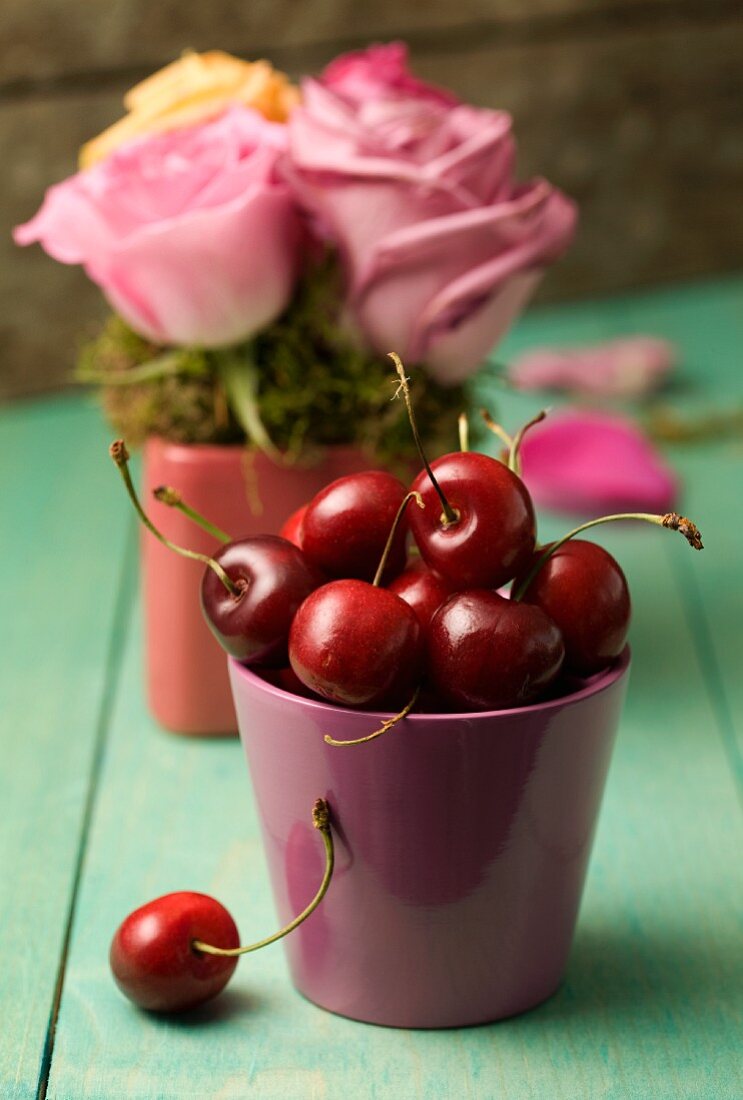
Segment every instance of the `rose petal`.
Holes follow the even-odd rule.
[[[396,41],[385,44],[375,44],[363,50],[346,53],[333,60],[326,68],[320,78],[323,84],[344,96],[351,102],[362,103],[370,98],[389,97],[411,97],[450,107],[456,106],[458,99],[449,91],[418,79],[407,70],[408,50],[406,43]]]
[[[676,360],[676,347],[668,341],[650,336],[640,335],[616,339],[580,348],[541,348],[530,351],[513,360],[509,369],[509,378],[516,387],[523,390],[548,389],[605,396],[638,397],[657,389],[673,368]]]
[[[556,413],[526,434],[521,447],[522,475],[537,505],[563,512],[597,515],[619,511],[645,511],[660,513],[670,511],[677,499],[679,488],[677,479],[637,426],[625,418],[600,412],[567,411]]]
[[[421,222],[386,236],[369,254],[367,267],[360,277],[352,304],[370,343],[382,353],[385,347],[396,348],[406,361],[424,362],[430,374],[442,385],[460,383],[480,365],[527,300],[541,276],[543,268],[564,248],[572,233],[575,217],[573,205],[544,181],[537,181],[512,201]]]

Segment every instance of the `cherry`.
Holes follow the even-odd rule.
[[[431,618],[445,600],[457,590],[453,584],[440,576],[423,562],[419,560],[410,565],[389,584],[388,589],[400,597],[414,609],[424,631],[428,628]]]
[[[234,972],[238,956],[262,949],[291,933],[313,913],[327,893],[334,871],[334,843],[330,820],[330,807],[325,799],[319,797],[312,806],[312,825],[321,833],[325,851],[325,867],[321,883],[314,897],[302,912],[277,932],[252,944],[241,946],[235,922],[225,908],[213,898],[196,892],[178,892],[162,896],[137,909],[124,920],[114,935],[109,954],[110,965],[117,984],[127,997],[142,1008],[164,1012],[175,1012],[194,1007],[219,993]]]
[[[434,616],[430,624],[428,643],[430,679],[442,697],[450,704],[465,710],[495,710],[525,705],[531,702],[547,689],[559,673],[564,658],[564,645],[558,628],[540,608],[530,604],[516,603],[488,590],[480,589],[460,592],[450,597]]]
[[[301,526],[302,548],[308,559],[330,578],[355,578],[371,582],[374,575],[392,524],[407,492],[402,482],[387,472],[370,470],[336,479],[320,491],[308,504]],[[390,579],[404,568],[406,555],[405,542],[407,524],[403,521],[399,525],[387,562],[384,579]]]
[[[330,582],[309,595],[295,615],[289,638],[289,659],[296,674],[307,687],[327,700],[349,706],[387,708],[408,697],[419,680],[422,664],[422,632],[416,613],[405,601],[390,591],[357,579],[343,579]]]
[[[308,562],[299,548],[279,536],[263,535],[227,543],[213,557],[180,547],[164,537],[144,512],[133,485],[128,465],[129,456],[124,441],[118,440],[111,444],[110,453],[119,471],[128,494],[141,521],[156,538],[173,551],[206,565],[201,587],[201,605],[207,624],[226,652],[248,665],[282,665],[286,663],[289,630],[294,613],[307,595],[322,583],[323,578]],[[203,526],[207,522],[189,507],[188,514]],[[171,499],[164,502],[184,508],[177,493],[178,503]],[[168,495],[167,487],[159,499]]]
[[[299,548],[280,536],[262,535],[227,544],[213,558],[222,568],[235,587],[236,594],[227,589],[218,575],[210,568],[205,569],[201,586],[201,606],[208,625],[226,652],[249,666],[280,666],[286,663],[289,632],[294,615],[305,598],[322,583],[322,577],[308,562]]]
[[[520,478],[501,462],[489,456],[475,452],[459,453],[444,456],[430,464],[437,482],[455,516],[449,522],[441,507],[439,495],[426,470],[420,473],[412,485],[424,499],[425,509],[411,516],[410,526],[423,558],[430,567],[459,588],[497,588],[516,575],[528,562],[534,549],[536,524],[533,506],[527,490]]]
[[[603,548],[574,538],[581,532],[602,524],[628,520],[645,522],[679,532],[694,550],[703,550],[701,534],[695,523],[686,517],[673,512],[659,515],[646,513],[619,513],[593,519],[578,526],[555,542],[538,550],[513,585],[512,602],[524,600],[544,608],[564,631],[567,670],[577,675],[588,675],[599,670],[620,653],[625,643],[630,615],[630,599],[625,577],[617,562]]]
[[[560,546],[543,564],[525,591],[522,600],[541,608],[559,626],[565,645],[565,670],[577,675],[588,676],[602,669],[621,653],[626,642],[631,612],[630,595],[625,575],[614,557],[597,544],[574,538]]]
[[[423,661],[422,631],[417,615],[405,601],[380,585],[408,503],[414,498],[421,509],[423,504],[418,494],[411,492],[404,497],[397,511],[372,583],[353,578],[332,581],[313,592],[300,607],[292,624],[289,641],[289,658],[293,670],[305,686],[325,699],[350,706],[388,707],[408,697],[402,712],[368,737],[338,744],[350,744],[373,739],[405,715],[416,700]]]
[[[284,523],[278,534],[301,549],[303,545],[302,537],[303,531],[303,521],[308,505],[304,504],[293,512]]]
[[[518,464],[518,449],[524,433],[536,420],[529,423],[511,440],[508,466],[481,453],[463,451],[446,455],[432,463],[428,462],[419,436],[403,364],[395,353],[390,353],[399,379],[398,393],[403,395],[411,428],[424,468],[413,483],[413,490],[419,493],[426,507],[411,518],[410,526],[424,561],[433,569],[458,588],[498,588],[513,577],[528,560],[534,547],[536,522],[532,502],[526,487],[514,471]],[[467,446],[467,433],[460,418],[460,437],[463,446]]]
[[[237,964],[237,958],[203,954],[193,949],[193,940],[206,940],[223,948],[236,948],[239,944],[239,934],[233,918],[219,902],[205,894],[183,891],[168,894],[152,900],[130,914],[115,932],[110,950],[110,965],[117,985],[128,998],[142,1008],[163,1012],[181,1011],[205,1002],[218,994],[228,982]]]

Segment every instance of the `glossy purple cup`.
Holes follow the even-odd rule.
[[[325,744],[324,733],[343,740],[366,735],[379,726],[379,714],[347,710],[292,695],[230,660],[230,675],[240,731],[256,795],[279,920],[286,923],[313,898],[324,868],[323,846],[311,823],[310,810],[318,796],[330,802],[336,844],[336,869],[327,895],[313,915],[284,941],[293,981],[304,997],[335,1013],[371,1023],[414,1028],[452,1027],[483,1023],[523,1012],[548,998],[561,982],[572,938],[601,799],[628,676],[629,650],[612,666],[569,696],[514,710],[468,714],[415,714],[373,743],[345,748]]]

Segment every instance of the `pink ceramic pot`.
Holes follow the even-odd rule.
[[[277,532],[286,518],[328,482],[346,474],[369,468],[369,459],[355,447],[327,448],[320,461],[311,466],[278,467],[260,452],[247,455],[246,448],[176,444],[152,437],[145,445],[143,460],[143,500],[150,515],[166,536],[177,543],[209,554],[217,547],[214,540],[177,511],[152,499],[152,490],[162,484],[175,486],[190,504],[234,537]],[[149,705],[154,717],[166,728],[183,734],[214,735],[235,732],[237,727],[223,652],[206,626],[200,610],[199,593],[202,565],[177,556],[146,532],[142,536],[142,571],[145,611],[146,680]],[[254,511],[256,500],[263,506],[260,512]]]
[[[316,912],[285,941],[293,981],[300,992],[321,1007],[359,1020],[392,1026],[434,1028],[479,1024],[522,1012],[548,998],[560,984],[571,942],[602,793],[627,681],[629,655],[627,650],[617,664],[570,696],[517,710],[461,715],[413,715],[374,743],[346,748],[325,745],[323,733],[342,740],[365,735],[377,727],[380,715],[342,709],[290,695],[232,661],[230,673],[240,729],[257,798],[272,883],[280,920],[285,923],[305,906],[317,888],[323,869],[322,846],[310,823],[310,808],[318,796],[330,803],[337,845],[336,870],[327,895]]]

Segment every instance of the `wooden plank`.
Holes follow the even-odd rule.
[[[0,669],[0,697],[2,701],[0,795],[0,931],[9,962],[2,977],[2,1041],[0,1045],[0,1094],[12,1100],[35,1096],[65,939],[76,869],[101,732],[101,715],[112,670],[108,654],[122,636],[120,589],[127,519],[111,494],[112,477],[105,455],[103,432],[95,411],[79,400],[58,400],[18,406],[0,412],[0,497],[3,503],[0,557],[3,564],[3,621],[7,632]]]
[[[692,555],[682,542],[658,530],[603,530],[601,540],[623,561],[634,596],[634,670],[567,982],[552,1001],[529,1015],[490,1027],[438,1033],[397,1032],[355,1024],[317,1011],[291,991],[279,947],[242,962],[230,994],[182,1022],[153,1019],[131,1009],[114,988],[105,965],[109,938],[125,912],[152,896],[180,887],[212,891],[232,909],[245,936],[260,935],[274,923],[247,779],[238,744],[184,742],[156,731],[142,709],[138,632],[129,636],[86,861],[61,1006],[49,1096],[59,1098],[252,1096],[259,1098],[306,1096],[537,1098],[607,1097],[682,1100],[707,1096],[733,1100],[743,1089],[737,1052],[741,1016],[739,930],[741,822],[736,810],[735,784],[717,724],[718,714],[671,561]],[[543,311],[521,327],[509,346],[610,331],[622,324],[623,304]],[[565,525],[553,517],[543,525],[547,538]],[[718,561],[710,558],[708,584],[716,586]]]
[[[680,454],[675,462],[690,487],[686,495],[689,513],[699,515],[710,557],[715,557],[714,572],[705,571],[700,562],[684,560],[676,563],[679,584],[687,588],[689,622],[694,632],[702,663],[717,710],[717,723],[743,798],[743,685],[741,681],[743,600],[740,577],[741,533],[739,524],[731,520],[731,512],[740,507],[743,478],[743,455],[739,443],[737,449],[728,445],[724,459],[720,454],[721,448],[708,448],[696,455]]]

